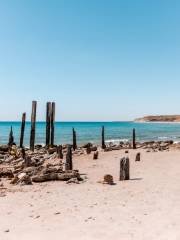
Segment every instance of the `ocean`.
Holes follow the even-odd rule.
[[[137,141],[142,142],[152,140],[173,140],[176,142],[180,141],[180,123],[145,123],[123,122],[55,122],[55,144],[67,144],[72,143],[72,128],[74,127],[77,133],[77,144],[81,145],[88,142],[99,144],[101,143],[101,127],[105,125],[105,134],[106,142],[112,142],[117,143],[120,141],[131,141],[132,137],[132,131],[134,127],[136,129]],[[0,122],[0,144],[5,144],[8,142],[8,138],[11,125],[12,126],[15,140],[16,144],[19,144],[19,139],[21,124],[21,122]],[[36,122],[36,144],[44,144],[45,142],[46,122]],[[24,145],[27,146],[29,145],[30,131],[31,123],[27,121],[25,131]]]

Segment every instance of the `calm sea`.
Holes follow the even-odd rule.
[[[88,143],[86,142],[100,143],[101,135],[101,128],[104,124],[105,130],[106,141],[118,142],[122,140],[123,141],[127,141],[131,140],[132,136],[132,129],[135,128],[137,133],[137,141],[160,140],[167,140],[171,139],[177,142],[180,142],[180,123],[145,123],[123,122],[56,122],[55,127],[55,143],[58,144],[72,143],[72,127],[74,127],[77,133],[77,141],[79,144]],[[7,144],[10,128],[12,125],[16,144],[19,144],[19,136],[20,132],[21,124],[20,122],[0,122],[0,144]],[[45,132],[46,126],[45,122],[38,122],[36,125],[36,144],[45,144]],[[28,146],[29,144],[30,126],[31,126],[30,122],[27,122],[25,132],[25,145]]]

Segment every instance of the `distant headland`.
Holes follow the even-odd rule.
[[[134,122],[180,122],[180,115],[158,115],[156,116],[147,116],[140,118],[135,119]]]

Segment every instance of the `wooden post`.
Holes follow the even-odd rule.
[[[77,148],[77,143],[76,136],[76,132],[73,127],[73,150],[75,151]]]
[[[99,152],[98,151],[94,152],[93,159],[93,160],[97,160],[99,155]]]
[[[20,137],[20,148],[23,148],[24,135],[25,127],[26,117],[26,113],[23,113],[22,116],[21,130]]]
[[[63,159],[62,145],[60,145],[57,147],[57,151],[58,157],[59,159]]]
[[[31,122],[31,126],[30,141],[30,150],[33,151],[34,151],[35,139],[35,135],[36,119],[36,113],[37,103],[38,102],[34,101],[32,103],[32,107]]]
[[[136,154],[135,162],[136,161],[140,161],[141,160],[141,156],[140,152]]]
[[[54,128],[55,114],[55,102],[53,102],[51,108],[51,146],[54,146]]]
[[[10,131],[9,136],[9,140],[8,145],[11,146],[14,144],[14,138],[13,134],[12,125]]]
[[[23,146],[21,151],[22,155],[22,158],[25,159],[26,157],[26,155],[24,147]]]
[[[72,170],[73,170],[72,157],[72,149],[71,145],[68,145],[66,159],[65,167],[65,171]]]
[[[126,159],[125,157],[121,159],[120,162],[120,179],[119,179],[120,181],[129,180],[130,178],[130,162],[128,156]]]
[[[49,102],[47,102],[46,109],[46,147],[49,147],[50,143],[50,137],[51,123],[51,103]]]
[[[136,149],[136,132],[134,128],[133,131],[133,149]]]
[[[102,149],[105,149],[106,148],[105,141],[105,129],[103,125],[102,130]]]

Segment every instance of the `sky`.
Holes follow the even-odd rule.
[[[56,121],[120,121],[129,120],[146,115],[169,114],[180,114],[180,13],[180,0],[174,0],[90,0],[0,0],[0,121],[11,120],[20,121],[22,112],[27,112],[28,120],[30,117],[32,100],[38,100],[37,120],[45,120],[46,108],[46,101],[56,101]]]

